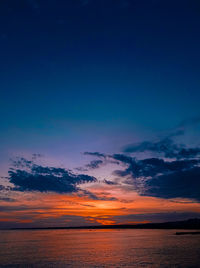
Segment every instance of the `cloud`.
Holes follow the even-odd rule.
[[[108,180],[104,179],[103,182],[108,185],[117,185],[119,183],[115,182]]]
[[[154,141],[146,141],[136,144],[129,145],[124,148],[124,152],[128,153],[143,152],[152,152],[157,153],[167,158],[174,158],[181,159],[185,158],[198,157],[200,154],[200,149],[199,147],[193,148],[186,148],[186,146],[182,144],[176,144],[170,137],[166,137],[166,138],[153,142]]]
[[[105,161],[99,160],[92,160],[90,163],[85,166],[87,170],[90,169],[96,169],[100,167],[104,162]]]
[[[97,160],[93,160],[91,161],[83,167],[80,167],[76,168],[76,170],[81,171],[88,171],[92,169],[96,169],[101,167],[102,165],[106,164],[107,160],[106,161],[107,156],[104,154],[97,152],[85,152],[82,154],[89,156],[95,157],[97,158],[101,158]]]
[[[90,163],[85,165],[84,167],[80,167],[76,168],[76,170],[81,171],[83,172],[88,171],[92,169],[96,169],[101,167],[104,163],[104,161],[100,160],[93,160],[91,161],[90,162]]]
[[[16,206],[12,206],[8,205],[10,206],[0,206],[0,211],[3,212],[10,212],[19,211],[23,211],[30,210],[30,207],[29,207],[25,205]],[[31,209],[33,209],[32,207]],[[41,209],[43,209],[42,207]]]
[[[4,185],[0,185],[0,191],[6,190],[6,187]]]
[[[15,168],[26,168],[24,167],[28,168],[32,168],[31,167],[33,163],[33,162],[32,160],[28,160],[23,157],[16,157],[16,158],[15,160],[11,159],[12,163],[12,166]]]
[[[121,154],[116,154],[112,156],[127,167],[123,170],[115,170],[113,174],[120,177],[127,177],[126,183],[132,185],[135,191],[144,196],[152,196],[156,197],[169,199],[170,198],[187,198],[196,200],[200,202],[200,159],[187,159],[181,160],[167,161],[163,159],[157,158],[149,158],[140,160]]]
[[[182,148],[179,152],[177,156],[177,158],[194,158],[200,155],[200,148],[196,147],[198,148]]]
[[[195,166],[199,166],[200,160],[193,159],[191,160],[184,160],[166,161],[162,159],[158,158],[149,158],[141,160],[137,160],[133,158],[129,158],[132,159],[127,161],[127,159],[121,160],[124,163],[128,165],[128,166],[129,167],[121,172],[125,172],[123,176],[130,174],[134,176],[135,178],[140,177],[147,177],[151,176],[151,177],[159,174],[163,174],[189,169]],[[115,171],[115,173],[117,172],[119,171]]]
[[[81,190],[78,194],[81,198],[81,196],[86,196],[93,200],[110,201],[115,201],[118,199],[116,198],[111,196],[111,197],[106,195],[105,193],[100,195],[97,195],[89,191],[85,190]]]
[[[182,170],[167,174],[155,177],[153,177],[150,179],[146,181],[145,186],[142,193],[140,194],[144,195],[157,197],[164,198],[188,198],[200,201],[200,167],[196,167],[186,170]]]
[[[182,121],[177,127],[176,129],[164,137],[156,140],[154,141],[144,141],[140,143],[135,144],[131,144],[125,147],[123,151],[123,152],[127,153],[146,152],[151,152],[160,154],[165,157],[170,158],[178,158],[176,159],[187,158],[196,157],[200,156],[200,149],[199,147],[193,148],[188,148],[183,144],[179,144],[174,142],[174,138],[176,138],[185,134],[185,130],[189,127],[193,127],[199,124],[200,124],[200,116],[196,116],[198,117],[191,118],[187,120]]]
[[[178,152],[179,152],[180,148],[175,144],[173,142],[170,138],[164,138],[164,139],[153,142],[151,141],[146,141],[136,144],[129,145],[125,147],[124,152],[130,153],[141,152],[147,152],[145,151],[153,152],[157,153],[164,154],[165,157],[172,158],[176,157]]]
[[[113,171],[113,175],[123,178],[123,185],[126,184],[128,188],[133,190],[144,196],[150,196],[169,199],[180,198],[193,200],[199,202],[200,200],[200,147],[187,147],[186,145],[175,142],[175,138],[176,138],[184,134],[184,128],[196,124],[200,123],[200,118],[198,117],[183,122],[173,131],[165,137],[152,141],[145,141],[140,143],[127,146],[122,153],[108,155],[97,152],[86,152],[85,154],[97,157],[104,161],[104,164],[113,163],[118,164],[120,168]],[[137,155],[129,154],[136,152],[151,152],[155,153],[155,157],[140,159],[136,157]],[[94,168],[98,168],[102,163],[97,163]],[[104,182],[109,185],[106,180]],[[123,170],[122,167],[126,167]]]
[[[190,199],[199,202],[200,200],[200,147],[186,148],[185,144],[178,144],[173,141],[172,138],[182,134],[182,132],[177,130],[166,137],[155,142],[147,141],[127,148],[123,154],[116,154],[110,155],[101,154],[97,152],[88,154],[93,156],[100,157],[103,155],[105,164],[111,162],[119,165],[120,169],[114,170],[113,175],[123,178],[123,186],[125,183],[128,187],[142,196],[150,196],[167,199],[178,198]],[[142,159],[138,159],[125,152],[139,152],[150,151],[160,153],[160,157],[155,157]],[[120,167],[125,167],[124,170]],[[105,183],[109,184],[106,180]]]
[[[13,190],[12,189],[12,187],[3,185],[0,185],[0,191],[3,191],[1,192],[5,191],[5,192]]]
[[[97,225],[96,221],[92,222],[91,221],[92,217],[87,217],[75,215],[65,215],[58,217],[50,217],[52,216],[46,217],[39,217],[41,216],[39,212],[37,212],[34,214],[27,211],[25,213],[19,217],[18,217],[14,214],[9,213],[11,214],[4,221],[0,221],[0,228],[17,228],[26,227],[30,228],[35,227],[55,227],[86,226]],[[15,212],[15,210],[8,210],[8,212]]]
[[[6,197],[0,197],[0,201],[7,202],[15,202],[16,200],[12,198]]]
[[[68,193],[77,192],[79,189],[78,185],[88,182],[92,182],[96,181],[96,178],[83,174],[75,174],[68,170],[63,168],[58,168],[38,165],[31,161],[22,158],[18,159],[13,168],[10,169],[8,173],[9,174],[8,179],[10,183],[14,184],[15,188],[13,189],[20,191],[32,191],[47,192]]]
[[[106,155],[102,153],[98,152],[86,152],[82,153],[85,155],[94,156],[101,158],[106,158]]]
[[[184,131],[182,126],[190,124],[195,124],[199,122],[199,117],[188,122],[183,123],[174,131],[169,134],[165,137],[154,141],[146,141],[136,144],[129,145],[125,148],[123,153],[113,154],[106,154],[99,152],[83,152],[84,155],[96,158],[78,170],[85,171],[92,169],[96,169],[107,164],[117,164],[119,168],[113,171],[113,175],[118,177],[113,179],[104,179],[104,183],[108,185],[114,185],[117,178],[118,180],[118,187],[124,187],[135,191],[142,196],[151,196],[160,198],[171,199],[181,198],[199,202],[200,198],[200,147],[187,147],[183,144],[178,143],[173,140],[177,137],[183,135]],[[46,192],[69,193],[75,192],[82,196],[86,196],[94,200],[116,200],[115,198],[102,195],[97,195],[89,191],[80,189],[79,185],[89,182],[97,182],[97,179],[91,176],[83,174],[77,174],[67,169],[38,165],[34,162],[41,155],[36,155],[30,160],[23,158],[19,158],[13,161],[13,168],[10,167],[8,179],[10,183],[14,184],[14,189],[20,191],[33,191]],[[129,153],[140,152],[147,152],[145,151],[154,152],[156,156],[149,158],[139,159],[134,155]],[[3,186],[0,186],[0,190],[4,190]]]

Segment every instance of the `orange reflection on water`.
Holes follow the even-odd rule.
[[[110,230],[48,230],[26,231],[1,231],[1,238],[4,243],[0,243],[0,255],[1,265],[9,266],[14,265],[28,267],[28,266],[35,267],[84,267],[88,268],[93,267],[153,267],[155,268],[162,267],[197,267],[200,262],[199,247],[200,241],[200,237],[188,236],[178,237],[172,234],[175,232],[171,230],[127,230]]]

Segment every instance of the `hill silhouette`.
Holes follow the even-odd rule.
[[[23,228],[11,228],[11,230],[26,229],[31,229],[29,230],[36,229],[181,229],[196,230],[200,229],[200,219],[196,218],[194,219],[190,219],[183,221],[166,222],[160,223],[155,223],[135,224],[107,225],[88,226],[84,226],[72,227],[74,226],[66,227],[43,227]]]

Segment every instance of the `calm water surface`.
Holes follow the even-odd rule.
[[[19,230],[17,231],[0,231],[0,266],[3,267],[79,267],[137,267],[200,267],[200,235],[189,235],[179,236],[173,235],[177,230],[30,230]]]

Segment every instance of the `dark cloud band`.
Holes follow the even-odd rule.
[[[13,189],[20,191],[33,191],[46,192],[69,193],[76,192],[79,190],[78,185],[88,182],[92,182],[96,181],[96,178],[83,174],[75,174],[70,171],[63,168],[58,168],[45,166],[37,165],[32,161],[27,160],[22,158],[15,163],[15,168],[9,170],[9,174],[8,178],[11,183],[16,187]]]

